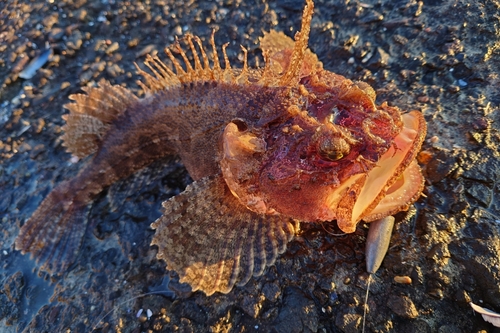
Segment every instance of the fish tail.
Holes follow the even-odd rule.
[[[79,201],[72,195],[71,186],[71,182],[64,182],[57,187],[48,195],[26,223],[22,227],[15,241],[15,246],[16,250],[20,250],[22,254],[30,253],[40,267],[40,270],[53,274],[64,272],[74,261],[79,251],[83,237],[87,229],[88,217],[88,203]]]

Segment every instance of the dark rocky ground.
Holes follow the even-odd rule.
[[[155,259],[156,249],[149,246],[153,232],[148,225],[160,215],[160,202],[180,192],[190,180],[186,172],[176,160],[163,160],[132,178],[115,185],[95,201],[91,213],[91,225],[78,261],[60,280],[38,275],[33,262],[12,249],[18,230],[53,186],[77,173],[81,163],[74,164],[61,145],[62,107],[69,95],[103,78],[138,90],[134,65],[147,53],[158,51],[188,30],[205,40],[216,27],[218,43],[229,42],[228,53],[234,65],[242,57],[239,44],[249,48],[253,64],[259,58],[258,37],[272,28],[291,35],[299,26],[303,1],[169,1],[64,0],[56,1],[7,0],[0,3],[0,289],[0,324],[2,332],[130,332],[360,332],[367,278],[363,259],[367,227],[361,224],[354,234],[340,237],[327,233],[334,225],[302,225],[302,231],[290,245],[288,251],[262,276],[226,295],[204,296],[176,283],[175,275],[167,290],[168,277],[163,264]],[[404,109],[419,109],[424,113],[429,129],[421,158],[427,178],[425,194],[415,205],[416,213],[407,219],[400,213],[389,252],[371,287],[366,332],[500,332],[469,308],[469,300],[500,313],[500,109],[500,15],[499,1],[432,0],[418,1],[317,1],[309,45],[328,69],[354,79],[367,81],[377,90],[379,102],[387,101]],[[54,56],[29,80],[18,77],[28,61],[42,52],[48,41]],[[407,275],[414,281],[409,285],[394,283],[394,277]]]

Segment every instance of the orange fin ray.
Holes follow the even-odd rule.
[[[221,176],[204,178],[192,184],[181,194],[163,203],[165,214],[151,225],[156,231],[152,244],[158,246],[158,258],[166,261],[168,269],[176,271],[180,277],[180,281],[189,283],[194,291],[201,290],[208,295],[218,292],[227,293],[231,291],[235,284],[240,285],[247,283],[250,278],[262,275],[266,267],[273,265],[278,255],[285,251],[287,243],[293,238],[296,229],[290,219],[277,216],[262,216],[243,207],[229,190]]]
[[[283,34],[271,33],[264,37],[263,46],[265,65],[263,69],[248,69],[247,58],[248,51],[242,46],[243,57],[243,69],[233,69],[226,52],[227,43],[222,45],[222,56],[224,60],[224,70],[221,66],[213,32],[210,38],[210,44],[212,48],[211,67],[204,47],[198,37],[188,34],[181,40],[177,40],[170,48],[166,48],[165,52],[175,70],[175,73],[159,59],[148,56],[144,63],[153,74],[147,72],[136,65],[139,73],[143,78],[145,82],[137,82],[147,94],[153,94],[161,90],[188,83],[208,81],[215,81],[236,84],[257,84],[263,86],[290,86],[297,84],[303,72],[313,72],[317,65],[321,66],[321,62],[317,58],[307,47],[309,36],[311,19],[314,11],[314,5],[312,0],[308,0],[303,13],[301,31],[297,33],[294,41]],[[281,72],[269,67],[274,65],[267,56],[280,51],[287,51],[286,65]],[[189,59],[180,42],[183,39],[193,57],[194,67]],[[199,50],[198,52],[192,40],[196,40]],[[175,58],[173,51],[180,55],[180,59]],[[168,75],[162,69],[167,69]],[[277,37],[277,41],[272,40]],[[254,80],[257,76],[259,80]]]
[[[306,55],[312,17],[314,10],[314,4],[312,0],[306,0],[306,5],[303,12],[301,28],[300,32],[296,33],[293,51],[290,61],[290,63],[286,71],[280,79],[281,85],[285,86],[296,85],[299,81],[303,62]]]

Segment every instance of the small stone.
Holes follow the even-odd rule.
[[[390,60],[390,55],[386,52],[380,47],[377,47],[374,52],[373,55],[368,62],[368,68],[373,69],[378,69],[387,66]]]
[[[240,305],[244,313],[251,317],[252,318],[256,318],[259,314],[261,307],[261,305],[259,300],[260,299],[250,295],[246,295],[243,299],[242,303]]]
[[[74,53],[74,51],[79,50],[83,44],[83,37],[82,33],[78,30],[75,30],[71,36],[68,39],[66,43],[67,51],[69,55],[75,54]]]
[[[42,118],[38,118],[34,125],[34,130],[36,134],[37,134],[41,133],[45,125],[45,120]]]
[[[339,313],[336,318],[335,323],[335,324],[342,332],[347,333],[355,333],[359,332],[359,329],[361,325],[362,317],[361,315],[348,313],[343,315]]]
[[[124,70],[116,63],[112,65],[107,67],[106,70],[106,71],[110,76],[115,77],[119,76],[120,74],[124,73]]]
[[[31,146],[28,143],[24,142],[19,146],[18,151],[20,153],[26,152],[31,150]]]
[[[138,58],[142,57],[148,54],[155,55],[158,53],[157,48],[156,50],[156,45],[150,44],[149,44],[137,52],[136,51],[135,57]]]
[[[388,307],[395,313],[399,316],[406,318],[413,319],[418,317],[418,312],[414,304],[410,298],[406,296],[390,296],[388,300]]]
[[[412,279],[408,276],[396,276],[395,275],[394,280],[396,283],[405,284],[412,284]]]
[[[49,40],[53,42],[58,41],[64,36],[65,31],[61,28],[57,27],[52,29],[49,34]]]
[[[109,55],[110,54],[111,54],[119,49],[119,43],[115,42],[113,43],[106,49],[105,53]]]
[[[281,294],[281,291],[278,285],[274,283],[267,283],[263,286],[262,291],[266,299],[272,302],[276,302]]]
[[[173,34],[174,33],[176,35],[181,36],[183,34],[182,27],[178,25],[174,28]]]
[[[71,83],[67,81],[66,81],[62,83],[60,89],[62,90],[67,88],[71,86]]]
[[[422,103],[428,103],[430,99],[428,98],[430,97],[423,95],[425,96],[421,96],[417,97],[417,101],[421,102]]]
[[[139,38],[133,38],[132,40],[128,41],[127,45],[129,48],[133,48],[137,46],[139,44],[140,40]]]
[[[364,17],[361,21],[361,22],[366,24],[378,22],[382,21],[384,18],[384,16],[380,13],[374,10],[370,10],[372,11],[369,11],[368,15]]]
[[[444,297],[443,292],[441,289],[437,288],[432,288],[434,289],[430,289],[428,292],[429,295],[436,299],[442,299]]]

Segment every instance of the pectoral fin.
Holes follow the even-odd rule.
[[[204,178],[192,184],[181,194],[163,203],[165,214],[151,225],[157,231],[151,244],[158,246],[158,258],[166,261],[168,269],[176,271],[180,277],[180,281],[190,284],[193,291],[200,290],[210,295],[218,291],[224,293],[230,292],[235,284],[244,286],[252,276],[259,276],[263,274],[265,267],[273,265],[278,255],[284,252],[287,244],[292,238],[296,231],[293,220],[279,216],[260,215],[245,208],[229,190],[220,174],[219,176]]]

